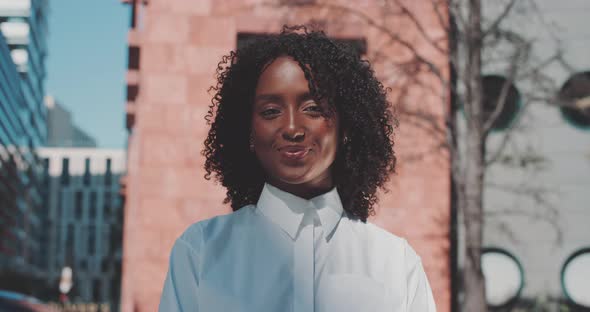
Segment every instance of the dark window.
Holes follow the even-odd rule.
[[[129,5],[130,5],[131,10],[130,27],[132,29],[137,27],[137,19],[138,13],[137,11],[138,7],[137,0],[132,0]]]
[[[89,218],[91,221],[95,219],[96,218],[97,204],[97,193],[94,191],[93,190],[90,194],[89,203]]]
[[[61,185],[69,185],[70,178],[69,171],[69,158],[63,158],[62,161]]]
[[[347,39],[331,38],[332,40],[341,45],[356,52],[359,56],[366,54],[367,48],[366,40],[361,38],[357,39]],[[237,38],[237,47],[242,48],[248,45],[257,40],[262,40],[276,36],[271,34],[249,33],[238,33]],[[291,1],[294,2],[314,2],[307,0],[302,0],[300,1]]]
[[[575,126],[584,129],[590,129],[590,71],[585,72],[576,73],[567,80],[561,88],[558,95],[561,112],[564,118]]]
[[[88,268],[88,264],[86,260],[84,259],[83,259],[79,261],[79,269],[83,271],[86,271]]]
[[[60,254],[61,252],[60,245],[61,247],[61,228],[59,227],[55,227],[56,229],[55,234],[55,238],[54,238],[57,243],[53,244],[54,248],[54,250],[53,250],[55,254]]]
[[[106,166],[105,181],[105,185],[109,186],[110,185],[112,184],[112,160],[109,158],[107,158],[106,161]]]
[[[103,258],[101,262],[101,272],[106,273],[109,271],[109,262],[107,258]]]
[[[136,46],[130,46],[128,52],[128,67],[129,69],[138,70],[140,65],[140,48]]]
[[[110,191],[105,191],[104,196],[103,216],[103,220],[104,218],[105,220],[111,217],[112,210],[111,212],[111,206],[112,196]]]
[[[95,246],[96,240],[96,230],[95,226],[91,225],[88,230],[88,254],[93,256],[96,250]]]
[[[138,85],[127,85],[127,101],[129,102],[133,102],[135,101],[138,94],[139,89]]]
[[[43,158],[43,171],[44,175],[43,178],[44,178],[43,182],[46,188],[47,187],[48,187],[50,179],[49,168],[50,163],[50,159],[48,158]]]
[[[83,206],[83,192],[81,191],[77,191],[75,192],[74,211],[75,211],[74,216],[76,220],[80,220],[82,216]]]
[[[484,120],[488,120],[492,115],[497,105],[504,87],[507,86],[505,101],[501,111],[493,123],[491,127],[495,130],[502,130],[508,128],[519,112],[521,103],[520,95],[516,87],[512,84],[506,85],[507,81],[504,77],[492,75],[482,77],[484,116]]]
[[[57,203],[56,207],[57,211],[57,219],[59,223],[61,220],[62,212],[63,206],[62,208],[63,200],[63,190],[58,190],[57,195]]]
[[[68,258],[72,256],[73,255],[74,243],[74,225],[70,223],[67,227],[66,238],[66,254]],[[70,265],[72,264],[70,263],[66,263]]]
[[[91,180],[90,167],[90,158],[86,158],[85,161],[85,169],[83,179],[83,184],[86,186],[90,185]]]
[[[95,302],[99,302],[102,300],[101,295],[101,282],[99,279],[95,279],[93,280],[92,289],[93,296],[92,300]]]

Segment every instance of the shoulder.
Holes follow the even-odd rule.
[[[365,223],[359,220],[347,219],[357,237],[363,240],[368,245],[373,247],[377,250],[384,252],[395,258],[402,258],[406,264],[413,264],[420,261],[420,258],[405,238],[399,236],[392,233],[373,223],[369,222]]]
[[[352,219],[346,218],[347,223],[349,224],[354,234],[358,237],[368,242],[374,242],[380,245],[384,245],[388,247],[396,249],[403,248],[406,243],[405,239],[394,234],[384,229],[379,226],[368,221],[366,223],[356,219]]]
[[[194,249],[200,249],[200,246],[205,242],[217,236],[221,233],[228,230],[240,224],[245,223],[251,214],[254,207],[253,205],[249,205],[243,207],[236,211],[228,214],[216,216],[198,221],[189,226],[180,236],[177,240],[188,245]]]

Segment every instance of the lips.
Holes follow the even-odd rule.
[[[282,157],[283,157],[290,160],[300,160],[304,158],[309,153],[309,149],[304,146],[294,145],[292,146],[285,146],[280,148],[279,151]]]

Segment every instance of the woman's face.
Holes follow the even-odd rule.
[[[331,167],[335,159],[338,146],[338,135],[339,123],[337,114],[329,114],[329,118],[323,113],[329,108],[313,101],[304,73],[297,62],[286,56],[278,58],[268,65],[261,74],[256,88],[252,118],[252,139],[255,153],[267,175],[267,182],[283,190],[304,198],[310,198],[328,190],[333,187]]]

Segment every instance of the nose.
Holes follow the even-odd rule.
[[[296,142],[300,142],[304,140],[305,136],[305,129],[299,120],[297,114],[293,110],[289,110],[286,120],[286,124],[283,128],[282,135],[283,139],[290,141]]]

